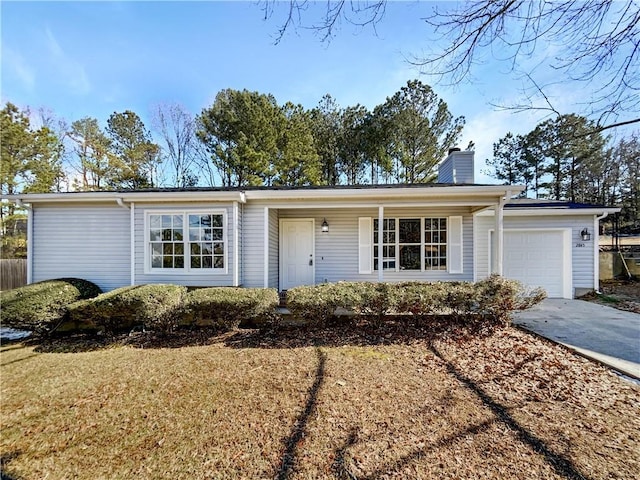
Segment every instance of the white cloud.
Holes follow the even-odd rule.
[[[2,50],[3,66],[3,75],[14,75],[28,92],[34,89],[36,82],[36,74],[34,69],[29,65],[21,54],[5,45],[3,45]]]
[[[83,65],[68,55],[63,49],[50,29],[46,27],[45,31],[46,37],[46,46],[50,54],[51,59],[57,69],[57,73],[65,84],[72,89],[73,93],[80,95],[87,95],[91,90],[91,84],[85,69]]]

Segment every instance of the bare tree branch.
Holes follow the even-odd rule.
[[[610,129],[629,123],[623,116],[630,114],[635,117],[640,108],[640,8],[637,0],[475,0],[436,7],[431,15],[423,18],[434,30],[436,43],[445,47],[429,55],[416,56],[409,62],[422,68],[423,73],[436,76],[442,82],[456,84],[469,80],[474,66],[487,51],[496,59],[509,63],[512,72],[519,72],[523,63],[540,58],[538,64],[555,69],[563,80],[581,82],[587,87],[585,91],[584,114],[598,118],[598,124]],[[328,1],[322,20],[305,25],[303,17],[311,2],[307,0],[289,0],[288,13],[278,33],[276,44],[287,31],[298,26],[319,32],[322,41],[328,41],[335,35],[342,21],[362,27],[369,26],[375,30],[376,25],[383,20],[387,0],[363,1],[348,0]],[[540,95],[549,107],[551,98],[546,90],[534,80],[535,67],[526,69],[532,87],[530,96]],[[274,0],[263,0],[262,4],[266,19],[271,17],[279,3]],[[525,110],[524,105],[516,105],[514,110]],[[543,107],[542,109],[557,112],[554,108]],[[540,109],[535,105],[528,109]]]

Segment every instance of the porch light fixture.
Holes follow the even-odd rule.
[[[581,239],[584,241],[589,241],[591,238],[591,234],[586,227],[581,232]]]
[[[329,225],[326,220],[326,218],[324,218],[322,223],[321,228],[322,233],[328,233],[329,231]]]

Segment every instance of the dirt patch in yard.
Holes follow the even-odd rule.
[[[640,281],[620,280],[609,280],[600,282],[601,294],[591,293],[581,299],[612,307],[621,310],[640,313]]]
[[[471,338],[436,336],[426,326],[393,322],[376,331],[357,324],[322,330],[293,329],[269,332],[242,330],[221,335],[201,330],[194,340],[186,336],[173,345],[145,334],[106,342],[100,339],[57,340],[37,346],[10,345],[0,351],[2,397],[0,450],[4,473],[19,478],[137,478],[420,479],[459,478],[621,479],[640,477],[640,388],[603,368],[550,343],[514,328],[503,329],[487,336]]]

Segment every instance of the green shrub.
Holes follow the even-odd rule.
[[[338,306],[342,305],[342,298],[339,284],[321,284],[314,286],[302,286],[293,288],[287,291],[287,307],[293,315],[304,319],[309,325],[322,327],[333,317]]]
[[[274,320],[275,310],[279,302],[278,292],[274,289],[223,287],[196,289],[186,294],[185,317],[189,323],[203,326],[207,325],[226,330],[237,328],[241,323],[264,324]]]
[[[355,313],[362,315],[376,327],[380,326],[389,314],[397,313],[397,308],[399,303],[401,290],[399,284],[360,282],[353,282],[347,287],[353,289],[353,309]]]
[[[503,278],[498,275],[493,275],[486,279],[475,284],[477,294],[476,295],[478,303],[478,312],[496,322],[502,324],[509,324],[511,312],[527,309],[541,302],[547,296],[545,291],[541,288],[529,289],[525,288],[520,282]]]
[[[411,282],[397,283],[343,282],[313,286],[297,287],[288,291],[288,299],[287,304],[292,313],[306,319],[312,325],[323,326],[334,314],[338,307],[349,309],[365,318],[375,327],[379,327],[389,315],[411,315],[418,319],[438,316],[440,322],[465,326],[474,329],[508,324],[512,312],[530,307],[546,297],[542,289],[526,290],[519,281],[505,279],[498,276],[493,276],[480,282]]]
[[[417,282],[408,282],[399,284],[398,285],[397,303],[396,308],[399,313],[412,315],[416,317],[425,317],[443,313],[446,298],[447,288],[444,282],[435,282],[431,283]]]
[[[92,282],[75,278],[64,278],[60,279],[43,281],[0,293],[0,316],[3,326],[33,331],[37,333],[49,332],[65,318],[69,304],[76,301],[93,297],[101,293],[100,288]]]
[[[93,299],[77,302],[69,306],[69,316],[71,321],[77,324],[90,322],[110,333],[130,328],[136,325],[141,325],[148,329],[165,333],[173,331],[177,326],[181,316],[187,288],[178,285],[162,284],[148,284],[146,285],[123,287],[101,295]]]

